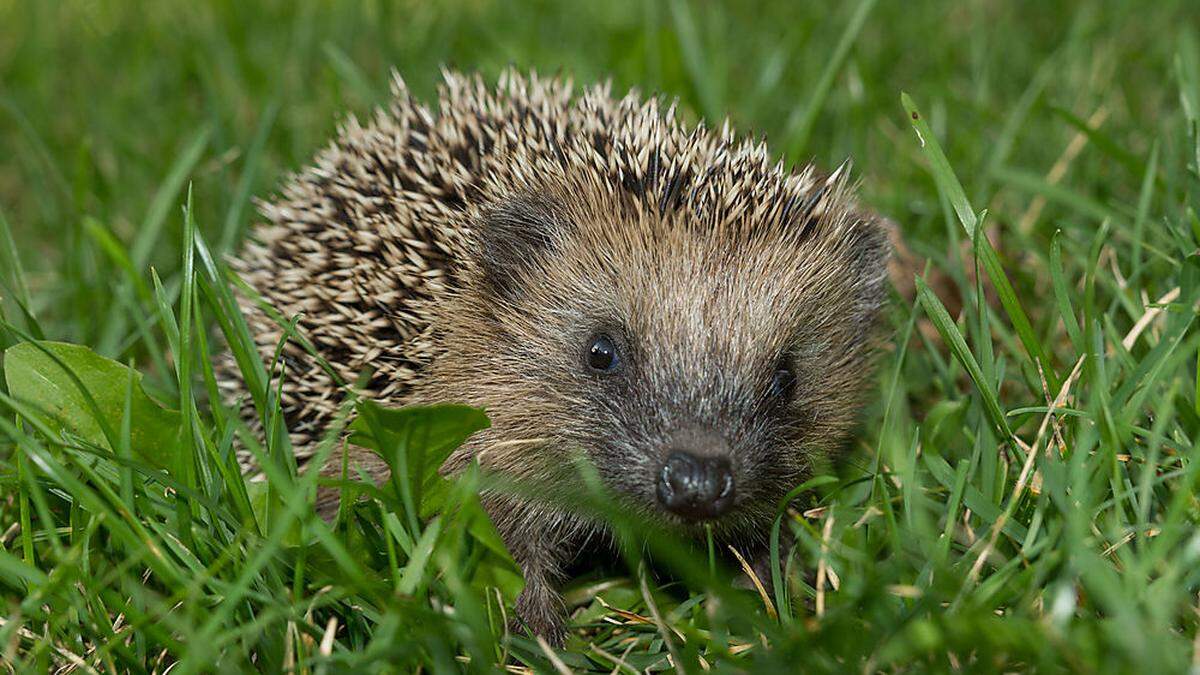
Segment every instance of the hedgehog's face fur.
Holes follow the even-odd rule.
[[[485,407],[494,425],[468,443],[450,464],[478,455],[482,464],[533,482],[561,500],[581,485],[571,457],[582,454],[626,507],[671,525],[689,527],[707,519],[728,530],[772,517],[780,499],[808,473],[816,456],[828,455],[842,446],[858,412],[882,290],[886,243],[877,222],[834,201],[847,198],[844,184],[808,177],[813,198],[799,217],[776,223],[770,215],[717,221],[685,208],[663,213],[622,192],[608,193],[579,185],[544,188],[510,197],[479,211],[471,228],[475,254],[463,273],[463,289],[446,306],[440,321],[446,351],[432,365],[438,396]]]

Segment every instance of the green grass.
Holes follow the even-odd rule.
[[[1200,667],[1200,384],[1195,309],[1200,296],[1200,12],[1188,2],[1005,2],[667,3],[129,3],[0,1],[0,349],[37,339],[86,345],[94,353],[39,341],[7,352],[0,392],[0,670],[107,672],[293,671],[316,672],[531,668],[538,671],[720,670],[1197,672]],[[849,460],[799,487],[777,526],[794,534],[795,550],[775,550],[790,573],[763,581],[763,594],[730,587],[739,571],[708,550],[654,535],[644,548],[635,524],[618,521],[623,555],[568,585],[575,631],[562,653],[503,631],[516,580],[473,496],[480,476],[445,484],[428,472],[440,452],[479,421],[456,409],[360,415],[357,432],[404,471],[376,490],[347,475],[368,498],[329,527],[310,513],[316,477],[295,473],[277,412],[274,366],[254,356],[222,263],[254,220],[253,201],[310,158],[347,112],[363,115],[386,98],[389,67],[398,67],[418,96],[431,98],[441,63],[495,74],[509,63],[678,96],[690,114],[762,132],[787,160],[834,166],[851,156],[866,204],[895,219],[920,260],[915,293],[895,293],[877,394]],[[266,429],[248,446],[261,456],[268,482],[248,484],[230,456],[241,423],[216,401],[211,357],[230,343]]]

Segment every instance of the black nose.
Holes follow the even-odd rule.
[[[657,495],[660,502],[666,509],[689,520],[703,520],[716,518],[728,512],[734,501],[735,491],[734,480],[729,461],[722,457],[699,457],[686,452],[677,451],[671,453],[661,469],[657,485]]]

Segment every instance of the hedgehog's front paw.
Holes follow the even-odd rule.
[[[509,630],[515,634],[531,633],[535,637],[539,636],[545,639],[551,646],[560,647],[566,642],[566,611],[561,595],[543,583],[528,584],[518,597],[515,606],[516,616],[510,621]]]

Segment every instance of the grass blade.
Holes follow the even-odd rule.
[[[919,301],[932,322],[956,358],[963,367],[974,384],[991,421],[1002,438],[1011,439],[1012,435],[1005,413],[996,396],[996,392],[992,390],[979,365],[960,332],[943,305],[921,276],[916,278]]]
[[[130,256],[134,269],[145,269],[151,254],[158,245],[169,214],[181,189],[185,186],[187,179],[207,147],[212,133],[211,127],[206,126],[199,131],[186,143],[152,199],[146,215],[130,248]]]
[[[796,108],[786,125],[784,134],[787,144],[787,156],[798,157],[804,152],[817,117],[836,78],[876,3],[876,0],[860,0],[814,88],[808,95],[804,107]]]
[[[1036,335],[1025,311],[1022,306],[987,237],[978,237],[977,248],[982,258],[982,263],[1004,309],[1028,354],[1040,364],[1052,389],[1057,390],[1060,381],[1041,342]],[[949,199],[960,222],[971,240],[975,242],[980,222],[931,129],[907,94],[901,94],[903,105],[911,120],[940,192]]]

